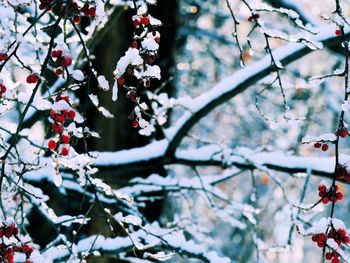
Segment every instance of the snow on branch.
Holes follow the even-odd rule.
[[[223,103],[231,99],[242,92],[253,84],[265,77],[274,71],[270,56],[268,54],[260,60],[236,72],[230,76],[225,78],[207,92],[193,99],[188,109],[178,121],[175,125],[167,129],[166,134],[170,141],[169,146],[167,151],[167,155],[173,155],[179,145],[188,132],[200,119],[208,114],[212,110]],[[273,56],[275,60],[280,62],[281,65],[285,66],[313,51],[312,50],[299,43],[292,43],[273,51]],[[334,35],[334,26],[323,26],[317,29],[319,33],[314,37],[313,41],[320,42],[326,47],[333,46],[340,43],[342,39],[339,37]],[[348,27],[345,34],[349,34],[349,29]]]

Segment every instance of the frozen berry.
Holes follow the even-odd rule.
[[[61,139],[62,143],[68,144],[66,143],[68,143],[70,139],[68,135],[62,135]]]
[[[138,48],[138,43],[135,41],[133,41],[131,45],[132,48]]]
[[[24,244],[22,248],[24,253],[28,255],[29,255],[33,252],[33,248],[27,244]]]
[[[53,140],[51,140],[48,142],[48,146],[50,150],[55,150],[57,146],[57,143]]]
[[[326,144],[323,144],[322,147],[322,151],[327,151],[329,148],[330,147]]]
[[[27,76],[26,82],[29,84],[34,84],[38,82],[39,78],[40,77],[36,74],[31,74]]]
[[[52,127],[55,132],[58,133],[62,133],[63,131],[63,127],[60,125],[56,123],[52,123]]]
[[[328,204],[330,200],[328,197],[323,197],[322,200],[323,205],[324,204]]]
[[[67,67],[71,65],[72,63],[72,58],[69,56],[65,56],[61,62],[61,66],[63,67]]]
[[[6,53],[4,53],[0,52],[0,62],[3,61],[5,61],[8,57]]]
[[[75,119],[76,114],[74,110],[70,110],[68,113],[68,118],[71,119]]]
[[[348,131],[345,129],[343,129],[338,132],[340,133],[338,133],[341,138],[345,138],[348,134]]]
[[[58,76],[62,75],[63,71],[61,68],[57,68],[55,71],[55,75]]]
[[[64,123],[65,121],[65,119],[63,115],[62,114],[58,114],[57,116],[56,114],[55,120],[59,123]]]
[[[117,80],[118,85],[120,86],[124,85],[125,81],[126,80],[122,77],[119,77]]]
[[[66,147],[62,147],[60,154],[63,156],[67,156],[69,153],[69,149]]]
[[[327,260],[331,260],[333,256],[334,255],[330,252],[327,252],[325,255],[325,259]]]
[[[321,146],[322,146],[320,142],[316,142],[314,145],[315,148],[321,148]]]
[[[341,192],[337,192],[336,195],[336,199],[338,200],[342,200],[343,198],[343,194]]]
[[[132,124],[133,127],[136,128],[137,128],[139,124],[137,120],[134,120]]]
[[[148,25],[150,21],[148,17],[142,17],[141,19],[141,23],[144,25]]]
[[[79,24],[81,20],[80,17],[81,16],[75,16],[73,17],[73,21],[75,24]]]
[[[56,58],[61,56],[63,52],[62,50],[54,50],[51,52],[51,56]]]

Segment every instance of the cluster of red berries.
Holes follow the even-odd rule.
[[[96,15],[96,7],[90,7],[89,4],[85,3],[83,7],[81,9],[75,1],[71,1],[70,3],[66,4],[62,4],[58,10],[64,13],[67,9],[68,16],[73,17],[73,21],[78,24],[79,24],[81,19],[80,18],[81,12],[85,16],[94,18]],[[49,11],[53,10],[54,5],[56,0],[40,0],[39,8],[40,10],[44,10],[45,9]]]
[[[329,148],[328,144],[319,142],[315,142],[317,143],[314,143],[314,147],[317,148],[321,148],[323,152],[324,151],[327,151]]]
[[[346,244],[350,243],[350,239],[345,229],[339,228],[341,229],[336,230],[333,228],[327,233],[329,234],[321,233],[312,235],[312,241],[317,243],[318,247],[322,248],[325,247],[328,239],[333,239],[338,245],[339,246],[342,244]]]
[[[324,184],[320,184],[318,187],[319,195],[322,199],[321,200],[323,204],[328,204],[331,200],[331,202],[335,202],[339,201],[343,199],[343,194],[337,190],[339,190],[339,188],[336,184],[334,187],[334,190],[332,186],[328,189],[327,188]]]
[[[72,64],[72,60],[71,56],[67,55],[64,55],[63,50],[57,49],[53,50],[52,49],[51,56],[52,58],[58,67],[56,68],[55,73],[58,76],[62,75],[64,67],[65,68],[66,68]]]
[[[138,92],[135,86],[140,88],[140,85],[146,88],[150,87],[151,83],[149,79],[145,78],[146,79],[137,80],[137,84],[135,85],[135,81],[134,72],[135,66],[129,65],[122,76],[116,76],[116,80],[119,87],[125,87],[127,90],[127,94],[126,96],[131,102],[136,103],[138,96]],[[134,15],[132,18],[134,26],[138,29],[143,29],[148,27],[148,34],[142,34],[146,37],[152,37],[155,42],[160,43],[160,36],[159,32],[155,31],[151,24],[149,14],[144,14],[142,15]],[[143,59],[144,63],[143,66],[149,65],[153,65],[158,57],[157,52],[152,51],[152,52],[142,49],[141,43],[144,37],[140,38],[134,38],[131,44],[131,47],[140,50],[140,55]],[[132,125],[135,129],[139,126],[139,122],[135,117],[135,113],[129,114],[129,119],[133,120]]]
[[[12,236],[17,236],[19,232],[18,227],[14,224],[7,225],[5,225],[1,227],[0,228],[0,238],[3,238],[5,236],[6,238],[10,238]]]
[[[316,234],[312,235],[312,241],[317,243],[317,246],[321,248],[325,247],[327,240],[327,235],[323,233],[318,233],[320,234]]]
[[[338,245],[339,247],[343,242],[343,244],[347,244],[350,243],[350,239],[348,235],[346,230],[341,228],[337,230],[336,231],[333,227],[328,233],[328,238],[332,238]]]
[[[0,83],[0,97],[2,97],[4,93],[5,93],[7,89],[5,85],[2,83]]]
[[[73,1],[67,6],[63,4],[61,7],[61,12],[63,12],[67,7],[69,16],[73,18],[73,22],[77,24],[79,24],[81,20],[81,15],[83,15],[87,17],[90,17],[95,18],[96,14],[96,7],[90,7],[89,4],[85,3],[82,8],[79,8],[78,4],[75,2]]]
[[[331,251],[333,252],[329,252],[325,253],[325,258],[326,260],[330,260],[331,262],[332,263],[340,263],[339,254],[335,251]]]
[[[50,118],[54,121],[51,125],[53,130],[56,134],[56,138],[54,139],[49,140],[48,144],[48,148],[53,151],[54,151],[58,148],[59,148],[59,152],[62,156],[66,156],[70,153],[69,152],[71,141],[71,136],[69,133],[64,131],[65,127],[66,126],[64,126],[67,120],[74,121],[76,114],[74,110],[63,110],[59,111],[51,110],[50,114]],[[69,103],[69,99],[68,96],[62,96],[58,95],[56,98],[56,102],[59,102],[60,100],[64,100]]]
[[[81,14],[82,12],[84,16],[89,17],[95,18],[96,16],[96,7],[90,7],[89,4],[85,3],[82,8],[79,8],[76,2],[72,2],[70,6],[69,7],[69,13],[73,18],[74,23],[79,24],[81,20]],[[64,8],[64,6],[60,8]]]
[[[33,251],[33,249],[30,245],[26,244],[20,245],[22,246],[6,244],[3,242],[1,243],[0,244],[0,261],[3,262],[14,263],[14,256],[15,252],[21,252],[25,253],[27,259],[23,262],[25,263],[33,263],[30,259],[30,257]],[[15,237],[18,241],[18,236],[19,232],[18,227],[13,223],[9,225],[3,225],[0,229],[0,238],[8,238]]]
[[[0,62],[5,61],[8,57],[6,53],[0,52]]]
[[[24,246],[20,246],[14,245],[15,246],[7,245],[4,243],[0,243],[0,258],[1,262],[15,263],[14,262],[14,254],[17,252],[21,252],[25,253],[26,257],[26,261],[25,259],[24,263],[32,263],[34,262],[30,259],[30,257],[33,251],[33,249],[30,245],[26,244],[22,245]]]
[[[323,141],[318,141],[314,143],[314,147],[318,149],[321,148],[323,152],[324,151],[327,151],[329,148],[328,144],[326,143],[321,142]],[[349,134],[348,130],[344,128],[341,128],[343,129],[339,129],[336,133],[335,131],[335,135],[340,137],[343,138],[347,137]]]
[[[132,17],[133,23],[133,24],[135,27],[139,27],[141,25],[146,26],[150,24],[150,20],[148,16],[148,15],[144,14],[146,15],[140,16],[138,16],[136,15]]]
[[[248,21],[251,22],[254,20],[261,18],[260,17],[260,15],[258,14],[253,14],[252,16],[248,17]]]
[[[93,19],[96,15],[96,7],[90,7],[86,2],[81,10],[84,14],[84,15],[88,17],[93,17]]]
[[[350,239],[345,229],[340,228],[337,230],[332,227],[333,228],[329,230],[328,234],[323,233],[315,234],[312,237],[312,241],[317,243],[318,247],[323,248],[326,246],[328,238],[329,239],[333,239],[338,245],[339,246],[342,244],[346,244],[350,243]],[[339,254],[335,251],[330,251],[326,253],[325,254],[325,259],[331,261],[331,263],[340,263]]]

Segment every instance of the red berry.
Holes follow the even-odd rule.
[[[9,227],[11,230],[13,234],[14,235],[18,235],[19,231],[18,232],[18,227],[14,224],[12,223]]]
[[[341,36],[342,35],[342,31],[339,29],[338,28],[335,32],[335,33],[337,36]],[[333,262],[332,261],[332,263],[333,263]]]
[[[81,20],[80,17],[81,16],[75,16],[74,15],[73,20],[75,24],[79,24]]]
[[[0,62],[3,61],[5,61],[8,57],[6,53],[1,53],[0,51]]]
[[[132,48],[138,48],[138,43],[135,41],[133,41],[131,45]]]
[[[125,81],[126,80],[122,77],[119,77],[117,80],[118,85],[120,86],[124,85]]]
[[[318,241],[317,244],[318,247],[323,248],[325,245],[325,243],[323,242]]]
[[[26,82],[30,84],[34,84],[38,82],[39,78],[40,77],[36,74],[31,74],[27,76]]]
[[[337,192],[339,193],[336,193],[336,199],[338,200],[342,200],[343,198],[343,194],[341,192]]]
[[[56,123],[52,123],[52,127],[55,132],[58,133],[62,133],[63,131],[63,127],[60,125]]]
[[[337,231],[338,233],[341,237],[345,237],[346,235],[346,230],[342,229],[340,229]]]
[[[24,253],[28,255],[29,255],[33,252],[33,248],[27,244],[24,244],[22,248]]]
[[[6,238],[10,238],[12,236],[13,232],[10,228],[7,228],[5,231],[5,236]]]
[[[326,242],[327,238],[326,234],[322,233],[320,235],[319,233],[318,240],[320,242]]]
[[[62,147],[60,154],[63,156],[67,156],[69,153],[69,149],[66,147]]]
[[[60,123],[64,123],[65,121],[65,119],[63,115],[61,114],[58,115],[57,114],[55,120]]]
[[[327,151],[329,148],[330,147],[326,144],[323,144],[322,147],[322,151]]]
[[[148,17],[142,17],[141,19],[141,23],[144,25],[148,25],[149,23],[150,22]]]
[[[340,262],[339,258],[334,257],[331,262],[332,263],[340,263]]]
[[[3,84],[0,83],[0,91],[1,95],[6,92],[7,89],[6,88]]]
[[[134,19],[136,20],[133,20],[133,24],[136,28],[137,27],[140,25],[140,21],[138,19]]]
[[[323,205],[324,204],[328,204],[330,200],[328,197],[323,197],[322,200]]]
[[[317,235],[313,235],[312,238],[312,239],[313,242],[317,242],[318,238],[318,236]]]
[[[62,115],[66,118],[68,118],[69,111],[68,110],[64,110],[62,113]]]
[[[65,100],[68,104],[69,102],[69,97],[67,96],[60,96],[60,100]]]
[[[254,18],[257,19],[261,18],[260,17],[260,15],[258,14],[254,14]]]
[[[61,68],[57,68],[55,71],[55,75],[58,76],[62,75],[63,71]]]
[[[343,138],[344,138],[348,135],[348,131],[345,129],[343,129],[339,131],[339,136]]]
[[[72,58],[69,56],[65,56],[63,60],[61,62],[61,66],[63,67],[67,67],[71,65],[72,63]]]
[[[48,142],[48,146],[50,150],[55,150],[57,146],[57,143],[53,140],[51,140]]]
[[[349,243],[350,241],[350,240],[349,236],[345,236],[344,239],[344,240],[345,243]]]
[[[50,113],[50,117],[53,119],[55,119],[56,113],[54,110],[51,110]]]
[[[61,56],[63,52],[61,51],[63,50],[54,50],[51,52],[51,56],[53,57],[57,57],[56,58]]]
[[[70,139],[68,135],[62,135],[61,139],[62,143],[66,143],[64,144],[68,143]]]
[[[315,148],[321,148],[321,146],[322,146],[320,142],[316,142],[314,145]]]
[[[248,17],[248,21],[251,22],[252,22],[253,18],[253,16],[249,16],[251,17]]]
[[[139,124],[137,120],[134,120],[132,124],[133,127],[136,128],[137,128]]]
[[[89,16],[95,17],[96,15],[96,8],[94,7],[92,7],[88,10]]]
[[[70,110],[68,113],[68,118],[71,119],[75,119],[76,114],[74,110]]]
[[[325,259],[327,260],[331,260],[333,256],[334,255],[330,252],[327,252],[325,255]]]
[[[324,185],[319,185],[318,187],[318,191],[324,193],[322,192],[326,192],[326,186]]]

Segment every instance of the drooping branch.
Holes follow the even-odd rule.
[[[207,92],[193,99],[190,109],[184,113],[174,126],[169,128],[166,132],[170,141],[166,154],[166,156],[173,156],[178,146],[189,131],[201,118],[205,116],[211,111],[218,106],[233,98],[254,84],[274,71],[274,67],[269,56],[265,56],[264,58],[238,71],[232,75],[224,79]],[[273,57],[284,66],[285,66],[308,54],[313,51],[302,44],[292,43],[273,51]],[[333,26],[320,27],[318,31],[321,32],[315,36],[314,40],[320,42],[326,47],[330,47],[339,44],[342,40],[342,38],[335,35]],[[346,32],[346,38],[349,34],[349,28]]]

